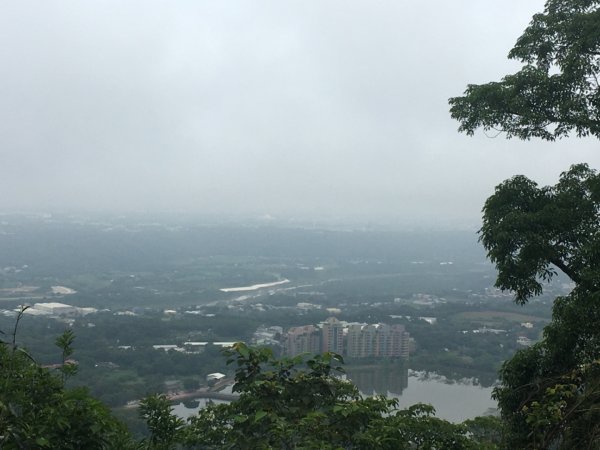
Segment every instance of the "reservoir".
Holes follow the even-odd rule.
[[[467,382],[452,382],[442,379],[425,379],[420,375],[410,375],[407,388],[399,395],[391,393],[387,396],[399,398],[399,408],[406,408],[416,403],[425,403],[433,405],[436,410],[436,416],[452,422],[458,423],[477,416],[484,415],[497,408],[497,402],[491,399],[492,388],[486,388]]]
[[[437,375],[411,371],[397,367],[374,366],[356,368],[346,367],[347,377],[353,381],[364,395],[384,395],[390,398],[397,398],[399,402],[399,408],[404,409],[416,403],[422,403],[431,404],[436,410],[436,417],[457,423],[489,412],[497,407],[496,402],[491,399],[492,388],[479,386],[467,380],[459,381],[451,381]],[[197,399],[191,404],[180,403],[173,406],[173,412],[184,419],[196,413],[210,401],[206,399]],[[216,404],[221,401],[213,400]]]

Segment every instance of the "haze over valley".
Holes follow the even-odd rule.
[[[399,449],[600,448],[600,151],[600,0],[334,1],[176,1],[22,2],[0,3],[0,448],[117,449],[129,450],[274,448]]]
[[[90,386],[93,394],[115,407],[122,407],[151,391],[180,392],[206,384],[205,377],[215,371],[232,374],[218,350],[221,342],[265,343],[285,355],[285,335],[290,328],[322,323],[332,316],[346,323],[402,325],[410,335],[410,355],[398,368],[397,377],[405,378],[404,387],[394,388],[396,381],[378,381],[374,371],[364,388],[400,397],[406,387],[416,389],[425,373],[490,387],[496,380],[496,369],[514,351],[538,339],[543,325],[549,320],[552,295],[568,291],[570,286],[557,279],[544,296],[526,309],[513,305],[511,295],[494,289],[495,272],[472,231],[408,231],[301,228],[271,225],[193,223],[171,219],[164,224],[148,218],[59,216],[41,215],[3,215],[0,225],[1,329],[8,329],[22,303],[32,305],[22,321],[20,339],[40,364],[56,364],[59,356],[51,341],[39,339],[68,327],[76,332],[76,357],[79,373],[74,383]],[[490,400],[465,405],[458,410],[445,403],[445,395],[428,397],[427,392],[438,392],[425,384],[421,389],[422,401],[434,401],[448,419],[461,420],[484,412],[495,404]],[[364,361],[348,358],[348,370],[363,367]],[[204,342],[208,347],[193,347],[193,342]],[[164,383],[178,381],[175,390]],[[263,329],[274,329],[265,339]],[[429,383],[445,384],[434,377]],[[473,401],[486,395],[471,395]],[[371,365],[383,362],[370,358]]]

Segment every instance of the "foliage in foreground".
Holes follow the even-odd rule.
[[[90,396],[85,389],[65,389],[64,384],[66,378],[74,373],[76,367],[65,360],[72,353],[71,344],[74,336],[68,331],[56,340],[63,353],[63,364],[57,374],[41,367],[32,360],[25,350],[15,345],[16,325],[11,341],[0,340],[0,449],[32,449],[36,448],[59,449],[95,449],[130,448],[133,444],[125,427],[112,416],[108,408]]]
[[[146,422],[150,437],[139,442],[134,441],[123,425],[114,418],[106,407],[90,396],[85,389],[67,389],[63,383],[76,371],[65,359],[72,353],[73,334],[68,330],[56,341],[63,353],[63,366],[57,371],[51,371],[36,364],[23,349],[4,341],[0,345],[0,447],[8,449],[54,448],[59,449],[166,449],[185,448],[208,449],[317,449],[455,449],[496,448],[493,443],[499,440],[501,426],[496,418],[478,418],[463,425],[457,425],[435,417],[432,406],[418,404],[404,410],[397,410],[397,401],[379,397],[362,397],[353,384],[333,375],[340,372],[341,357],[333,353],[311,357],[301,356],[291,359],[275,359],[269,349],[254,349],[238,342],[228,353],[231,363],[237,364],[235,390],[240,397],[229,404],[211,405],[202,410],[187,423],[172,414],[170,402],[162,395],[149,396],[141,403],[140,414]]]
[[[554,303],[552,321],[544,329],[543,339],[531,348],[520,351],[504,364],[500,372],[501,385],[494,392],[509,432],[507,438],[510,444],[519,448],[600,448],[600,174],[581,163],[562,173],[557,185],[541,187],[524,176],[516,176],[499,185],[484,206],[484,220],[480,235],[489,257],[498,269],[497,288],[514,291],[516,303],[525,304],[531,298],[542,293],[543,282],[554,278],[559,270],[572,280],[574,288],[568,295],[557,298]]]
[[[484,222],[479,236],[498,270],[497,287],[514,291],[516,303],[523,304],[542,292],[543,282],[550,280],[561,270],[575,285],[570,295],[555,299],[552,322],[544,329],[543,339],[531,348],[520,351],[504,364],[500,372],[501,385],[495,392],[507,430],[507,446],[526,449],[600,449],[600,175],[583,163],[563,173],[555,186],[539,187],[525,176],[516,176],[499,185],[484,206]],[[498,82],[468,86],[463,96],[450,99],[451,115],[460,122],[459,130],[470,135],[479,127],[522,139],[539,138],[550,141],[571,135],[600,137],[600,0],[547,0],[543,12],[535,16],[508,56],[523,63],[522,69]]]
[[[160,409],[163,413],[152,418],[153,423],[151,441],[169,449],[168,442],[175,442],[187,448],[218,449],[222,448],[331,449],[345,448],[362,449],[462,449],[497,448],[490,442],[499,437],[490,432],[498,422],[493,418],[472,423],[470,427],[454,424],[435,417],[433,406],[418,404],[404,410],[397,410],[397,401],[381,397],[362,397],[354,385],[333,375],[340,371],[341,356],[329,353],[308,358],[301,356],[290,359],[275,359],[269,349],[253,349],[239,342],[228,353],[231,362],[237,365],[234,389],[241,396],[229,404],[210,405],[191,418],[188,425],[174,421],[168,410],[165,397],[151,397],[144,402],[143,411],[146,418],[150,417],[147,411]],[[469,430],[480,432],[471,439]]]

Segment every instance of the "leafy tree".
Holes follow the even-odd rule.
[[[579,289],[592,290],[600,286],[600,227],[598,221],[600,214],[600,175],[583,163],[563,173],[555,186],[538,187],[536,183],[523,176],[516,176],[497,186],[494,195],[488,198],[483,209],[483,225],[480,231],[480,239],[498,270],[497,287],[514,291],[516,302],[523,304],[531,297],[542,293],[542,282],[551,280],[559,269],[576,283]]]
[[[140,416],[144,419],[151,434],[149,441],[147,443],[148,448],[156,450],[168,450],[174,448],[181,439],[181,434],[184,421],[171,413],[171,404],[163,394],[149,396],[140,403]]]
[[[466,427],[473,440],[478,444],[478,448],[482,449],[494,449],[501,445],[504,434],[504,426],[502,421],[498,417],[490,416],[480,416],[475,418],[467,420],[463,423]]]
[[[379,397],[362,397],[355,386],[333,375],[341,372],[341,357],[332,353],[310,357],[303,355],[290,359],[275,359],[270,349],[254,349],[238,342],[228,353],[229,362],[237,364],[235,390],[240,398],[228,404],[208,406],[186,424],[172,413],[169,401],[162,395],[151,396],[142,401],[139,412],[150,432],[149,438],[136,442],[102,404],[90,397],[85,389],[65,389],[65,380],[75,373],[76,365],[68,364],[68,357],[72,354],[73,334],[67,331],[56,341],[62,351],[63,367],[54,372],[42,368],[23,350],[16,345],[14,338],[18,322],[11,339],[0,342],[0,448],[12,449],[56,448],[67,449],[137,449],[162,450],[183,448],[221,449],[269,448],[370,449],[460,449],[497,448],[483,438],[471,439],[467,427],[453,424],[435,417],[433,406],[415,405],[405,410],[397,410],[397,401]]]
[[[578,164],[564,172],[555,186],[540,187],[524,176],[516,176],[499,185],[485,204],[480,239],[498,270],[496,286],[514,291],[516,303],[524,304],[532,297],[542,293],[543,283],[550,280],[560,271],[572,280],[575,287],[569,295],[556,299],[551,323],[545,328],[542,341],[528,349],[520,351],[503,365],[500,374],[502,384],[495,391],[508,432],[506,444],[519,448],[600,448],[600,401],[598,379],[600,358],[600,176],[585,164]],[[478,126],[485,130],[496,129],[522,139],[537,137],[551,141],[574,132],[578,136],[600,136],[600,94],[597,76],[600,69],[600,2],[591,0],[548,0],[543,13],[536,15],[509,55],[525,64],[520,71],[501,80],[483,85],[469,85],[464,96],[450,99],[451,115],[460,121],[459,130],[471,135]]]
[[[354,385],[333,375],[340,372],[341,356],[329,353],[308,358],[304,354],[293,358],[275,359],[270,349],[254,349],[239,343],[229,352],[230,362],[237,364],[234,391],[240,394],[239,399],[228,404],[212,405],[200,411],[183,431],[185,445],[192,448],[279,448],[283,449],[302,448],[336,449],[340,448],[371,449],[463,449],[478,448],[468,437],[466,428],[434,417],[432,406],[416,405],[406,410],[397,411],[397,402],[383,397],[362,397]]]
[[[32,449],[36,448],[91,449],[133,448],[134,444],[124,426],[113,417],[105,406],[88,395],[86,389],[65,389],[64,380],[74,372],[74,366],[64,363],[58,374],[38,366],[24,349],[18,347],[15,342],[17,325],[10,342],[0,341],[0,447],[4,449]],[[57,340],[65,357],[71,353],[72,334],[66,333]]]
[[[579,136],[590,135],[600,137],[600,94],[598,76],[600,68],[600,13],[598,0],[547,0],[543,13],[536,14],[508,56],[524,64],[518,72],[506,76],[500,81],[479,85],[469,84],[463,96],[450,99],[451,115],[460,122],[459,131],[472,135],[477,128],[504,131],[508,137],[527,139],[536,137],[551,141],[566,136],[573,131]]]

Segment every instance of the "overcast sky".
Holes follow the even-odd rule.
[[[572,139],[554,143],[488,138],[481,130],[473,139],[457,133],[458,123],[449,118],[447,98],[461,94],[468,83],[489,82],[517,69],[518,65],[505,57],[533,14],[544,9],[542,0],[282,1],[2,1],[0,16],[0,211],[187,211],[195,213],[287,217],[362,217],[374,222],[479,224],[481,206],[496,184],[515,174],[524,174],[544,184],[552,183],[571,163],[584,162],[600,169],[600,149],[597,139]]]

